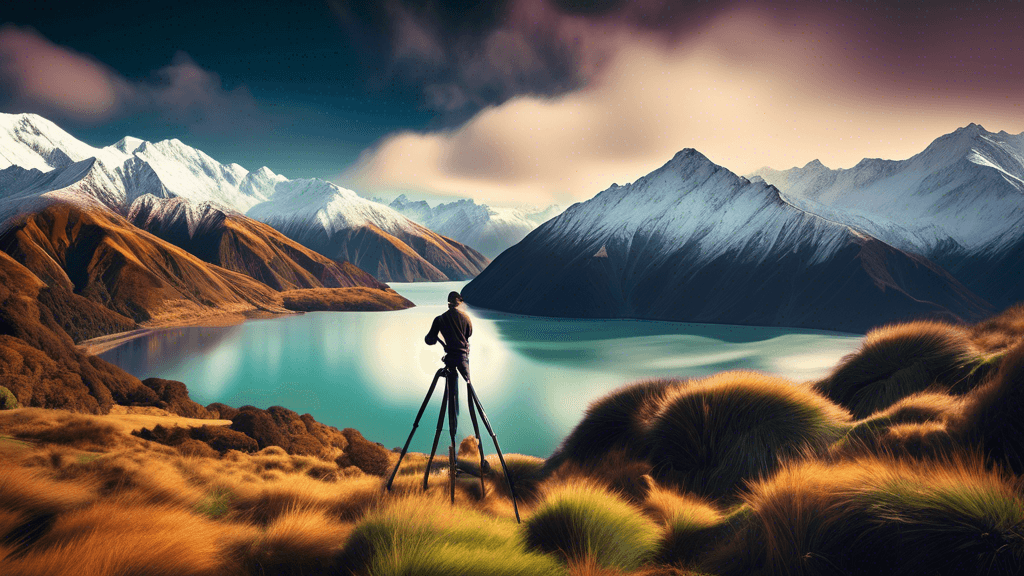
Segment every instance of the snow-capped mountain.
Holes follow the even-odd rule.
[[[940,268],[923,258],[899,250],[876,239],[786,203],[774,187],[742,178],[715,164],[695,150],[686,149],[656,171],[627,186],[614,185],[588,201],[574,205],[498,256],[490,266],[462,290],[467,302],[479,306],[518,313],[573,317],[619,317],[682,321],[786,326],[861,331],[882,323],[923,316],[976,319],[988,312],[988,306]]]
[[[193,203],[183,198],[159,198],[148,194],[135,200],[128,210],[127,221],[209,263],[249,276],[277,290],[286,290],[306,288],[368,286],[381,289],[386,287],[366,272],[347,262],[337,262],[303,246],[268,225],[238,214],[224,211],[212,202]]]
[[[288,235],[331,258],[348,260],[369,270],[381,280],[442,280],[471,278],[489,261],[472,249],[430,231],[390,209],[359,197],[353,192],[318,179],[289,180],[264,167],[252,172],[236,164],[223,164],[176,139],[152,143],[128,136],[110,147],[96,148],[82,143],[42,117],[30,114],[12,115],[0,114],[0,220],[6,228],[14,219],[60,201],[71,202],[82,208],[102,205],[124,216],[136,200],[147,195],[159,198],[181,198],[197,206],[212,202],[218,210],[246,215],[280,228]],[[349,246],[351,238],[358,238],[357,245]]]
[[[489,258],[493,258],[522,239],[535,228],[559,213],[561,208],[553,205],[544,209],[532,210],[513,208],[498,208],[475,203],[472,199],[440,204],[432,208],[426,201],[410,201],[405,195],[401,195],[388,205],[396,211],[438,233],[474,247]]]
[[[1024,247],[1024,134],[992,133],[975,123],[935,139],[923,152],[902,161],[866,159],[849,169],[830,169],[815,160],[800,168],[781,171],[764,168],[751,175],[779,188],[786,201],[821,216],[858,228],[899,248],[921,254],[943,266],[981,296],[1000,307],[1024,298],[1024,272],[1019,265]]]

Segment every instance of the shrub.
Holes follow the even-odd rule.
[[[652,557],[658,543],[657,527],[637,509],[610,491],[592,484],[575,482],[555,487],[549,491],[537,509],[523,524],[526,544],[530,549],[563,555],[568,560],[580,561],[589,556],[602,566],[631,571]]]
[[[16,396],[8,389],[6,387],[0,386],[0,410],[7,410],[19,408],[20,406]]]
[[[392,463],[391,458],[392,453],[378,443],[368,441],[355,429],[347,428],[342,431],[348,443],[347,450],[335,460],[340,468],[355,466],[368,474],[383,476],[389,474]]]
[[[858,419],[884,409],[913,394],[934,387],[952,393],[961,394],[967,392],[979,383],[984,374],[973,369],[972,363],[979,355],[963,330],[950,325],[933,322],[913,322],[882,327],[868,332],[859,351],[846,357],[830,375],[815,385],[816,390],[847,409]]]
[[[660,481],[673,483],[702,495],[719,497],[731,494],[745,481],[763,477],[777,468],[780,460],[808,453],[821,453],[849,429],[849,416],[845,411],[808,389],[783,378],[745,371],[722,373],[677,389],[667,397],[650,426],[647,438],[654,477]]]

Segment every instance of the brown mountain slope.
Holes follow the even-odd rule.
[[[8,255],[0,251],[0,383],[14,393],[22,406],[40,406],[86,412],[106,412],[112,403],[157,402],[157,396],[137,379],[94,356],[87,356],[78,351],[41,296],[50,289],[35,275]],[[87,318],[97,311],[97,306],[81,309],[79,314]]]
[[[336,260],[345,260],[372,274],[380,281],[393,282],[467,280],[479,274],[491,261],[475,250],[456,241],[439,235],[409,220],[399,229],[388,231],[373,224],[352,225],[329,234],[324,227],[296,221],[271,221],[272,225],[286,235],[312,250]]]
[[[73,293],[137,322],[211,314],[214,310],[245,314],[259,311],[284,313],[277,292],[247,276],[209,264],[173,245],[135,227],[119,216],[102,210],[81,208],[67,203],[53,205],[25,217],[0,235],[0,248],[31,271],[47,285],[56,287],[56,291]]]
[[[287,290],[308,288],[367,287],[381,289],[387,287],[372,276],[349,262],[333,260],[315,252],[290,239],[268,225],[238,214],[227,213],[208,203],[193,205],[183,198],[163,198],[147,195],[135,201],[129,210],[128,220],[137,226],[183,249],[205,261],[251,277],[277,290]]]

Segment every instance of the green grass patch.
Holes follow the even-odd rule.
[[[216,519],[222,517],[229,511],[231,502],[234,496],[229,489],[221,487],[215,487],[196,507],[197,513]]]
[[[11,444],[21,447],[29,447],[33,445],[33,443],[10,436],[0,435],[0,442]]]
[[[656,525],[636,508],[618,496],[600,487],[581,483],[574,483],[557,487],[548,493],[534,514],[523,523],[526,545],[531,549],[562,554],[569,561],[582,561],[590,556],[601,566],[631,571],[653,557],[658,544],[659,532]]]
[[[452,507],[446,502],[427,496],[414,496],[396,501],[380,509],[367,514],[351,535],[342,556],[342,563],[352,569],[354,573],[376,576],[392,576],[414,574],[418,576],[469,576],[554,575],[565,574],[566,570],[554,556],[527,550],[513,520],[494,518],[469,508],[465,504]]]

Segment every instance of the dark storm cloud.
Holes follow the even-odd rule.
[[[509,0],[493,2],[406,0],[332,2],[332,7],[352,44],[362,51],[367,65],[378,68],[383,85],[395,82],[420,88],[425,107],[440,113],[447,124],[457,124],[484,107],[500,104],[519,95],[554,96],[580,89],[597,78],[617,49],[616,41],[639,34],[672,50],[696,36],[715,20],[752,9],[761,18],[782,23],[813,23],[844,39],[848,47],[846,57],[862,75],[894,90],[905,84],[941,83],[941,90],[967,89],[993,91],[993,97],[1003,97],[1020,88],[1022,9],[1020,2],[781,2],[625,0]]]
[[[206,133],[226,130],[245,131],[252,129],[266,121],[245,86],[225,90],[219,75],[199,66],[185,52],[178,52],[169,64],[153,71],[147,79],[132,81],[92,57],[53,43],[31,28],[5,25],[0,28],[0,111],[40,113],[56,121],[68,120],[85,125],[95,125],[132,114],[155,114],[163,121],[187,127],[193,132]]]

